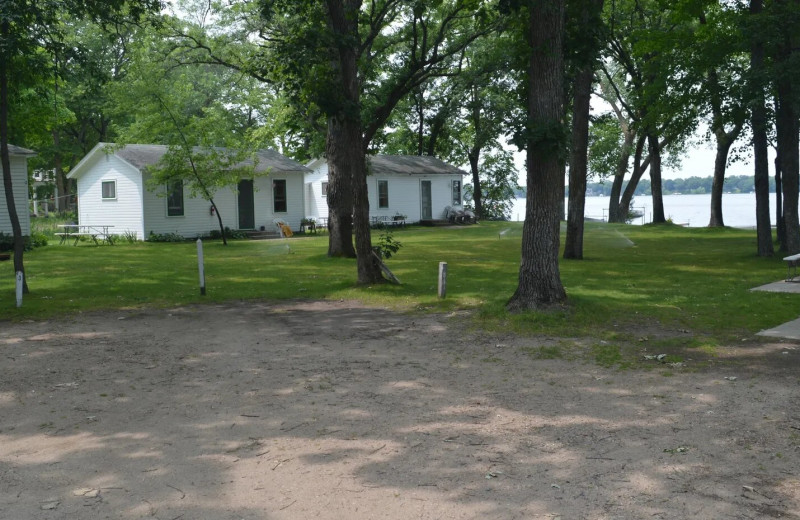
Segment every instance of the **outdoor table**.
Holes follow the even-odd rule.
[[[115,227],[110,225],[90,225],[66,224],[57,226],[64,231],[54,234],[61,237],[60,245],[73,238],[75,239],[73,245],[77,245],[82,236],[90,237],[97,246],[101,241],[113,246],[113,237],[108,229]]]

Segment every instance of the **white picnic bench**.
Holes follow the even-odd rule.
[[[782,259],[787,262],[787,275],[786,282],[800,282],[800,280],[796,280],[798,275],[797,271],[798,263],[800,263],[800,254],[790,255]]]
[[[61,237],[60,244],[63,244],[69,240],[74,239],[73,245],[77,245],[81,237],[89,237],[97,246],[101,241],[113,246],[113,237],[108,230],[115,226],[105,225],[89,225],[63,224],[58,226],[63,231],[55,233],[55,236]]]

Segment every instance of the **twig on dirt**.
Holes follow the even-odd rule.
[[[586,459],[591,460],[600,460],[613,461],[616,459],[604,457],[586,457]]]
[[[184,513],[182,514],[181,514],[171,519],[172,520],[178,520],[184,516],[186,514]]]
[[[254,418],[258,418],[260,417],[259,415],[245,414],[240,414],[240,417]]]
[[[285,428],[281,428],[281,431],[288,432],[306,425],[309,423],[307,422],[303,422],[289,428],[283,429]]]
[[[270,450],[267,450],[256,454],[257,457],[259,457],[264,455],[268,453],[269,453]]]
[[[180,499],[184,499],[186,495],[185,492],[180,489],[169,484],[166,484],[166,486],[177,491],[182,495]]]
[[[285,462],[286,462],[292,459],[291,458],[280,460],[279,460],[277,464],[274,466],[272,468],[273,472],[276,469]]]
[[[371,451],[369,454],[370,455],[374,454],[383,449],[386,445],[387,444],[383,444],[383,445]]]
[[[280,510],[284,510],[288,508],[298,501],[296,499],[289,504],[288,505],[281,508],[280,509]]]

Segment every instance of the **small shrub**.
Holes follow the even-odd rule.
[[[34,232],[29,236],[23,237],[25,246],[24,247],[24,251],[29,251],[37,247],[47,246],[49,240],[45,234],[38,232]],[[6,252],[13,251],[14,245],[13,235],[0,232],[0,252]]]
[[[9,235],[2,232],[0,232],[0,252],[12,251],[14,247],[13,235]]]
[[[372,246],[380,258],[385,259],[389,259],[402,247],[401,243],[393,238],[391,231],[387,230],[381,234],[376,245]]]
[[[183,242],[187,240],[186,238],[181,235],[174,233],[156,234],[151,231],[148,237],[148,241],[153,242]]]
[[[32,249],[45,246],[48,244],[48,237],[44,233],[36,232],[32,232],[30,238],[29,236],[27,242],[26,249]]]
[[[126,230],[122,235],[114,237],[125,242],[132,244],[138,242],[138,236],[136,232],[130,230]]]

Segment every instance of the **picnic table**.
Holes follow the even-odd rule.
[[[73,245],[77,245],[81,237],[89,237],[97,246],[101,241],[113,246],[113,237],[108,229],[115,227],[110,225],[90,225],[68,224],[63,224],[58,226],[63,231],[54,234],[61,237],[60,244],[63,244],[69,240],[74,239]]]

